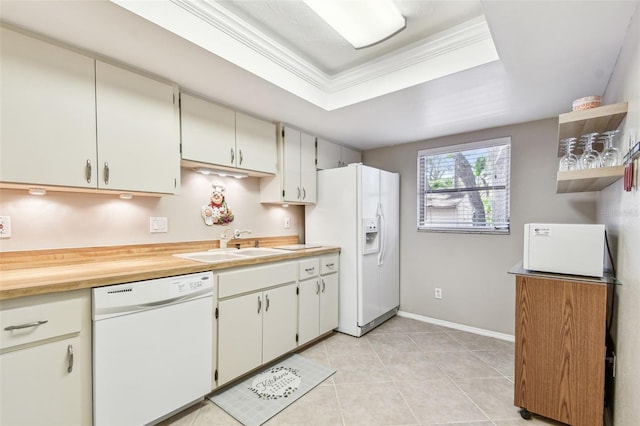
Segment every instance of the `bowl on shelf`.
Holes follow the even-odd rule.
[[[601,106],[601,96],[588,96],[577,99],[572,102],[572,110],[577,111],[589,109]]]

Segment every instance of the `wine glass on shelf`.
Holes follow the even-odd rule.
[[[573,153],[573,149],[575,146],[578,139],[574,137],[561,140],[561,146],[563,147],[564,155],[560,158],[559,167],[559,171],[565,171],[574,170],[578,169],[578,157]]]
[[[622,164],[622,156],[619,150],[614,145],[614,140],[619,130],[613,130],[611,131],[607,131],[602,133],[604,140],[604,149],[601,156],[602,166],[607,167],[618,166]]]
[[[593,144],[594,144],[599,133],[591,133],[581,136],[584,141],[584,150],[579,160],[580,169],[591,169],[601,167],[602,163],[600,153],[593,148]]]

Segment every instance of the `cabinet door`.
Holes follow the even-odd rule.
[[[81,358],[74,352],[74,363],[72,371],[68,371],[70,363],[69,347],[76,350],[80,347],[78,336],[11,352],[0,355],[0,382],[3,386],[0,390],[0,425],[82,425],[81,401]]]
[[[96,93],[99,187],[107,189],[164,193],[175,193],[178,187],[180,167],[179,140],[179,123],[174,90],[172,86],[96,60]]]
[[[95,79],[94,60],[62,48],[2,28],[0,35],[2,39],[0,85],[1,104],[0,109],[0,182],[27,183],[96,188]],[[92,166],[88,169],[87,162]]]
[[[285,127],[282,147],[283,151],[282,156],[282,178],[283,200],[293,202],[300,202],[302,195],[302,190],[300,184],[300,169],[301,165],[300,160],[300,140],[301,132],[295,129]]]
[[[301,132],[300,149],[300,182],[302,192],[300,201],[307,203],[315,203],[317,198],[317,178],[315,146],[315,137]]]
[[[606,345],[605,341],[606,333],[607,286],[603,284],[524,276],[518,275],[516,279],[515,346],[515,366],[514,405],[525,408],[531,412],[572,425],[602,425]]]
[[[339,274],[337,273],[321,276],[319,310],[319,335],[326,333],[338,327],[339,279]]]
[[[234,167],[236,166],[235,132],[235,112],[231,110],[199,98],[182,93],[180,97],[180,102],[182,149],[182,159],[192,161]]]
[[[264,308],[263,293],[254,293],[247,295],[233,298],[218,302],[219,315],[218,322],[218,385],[221,385],[261,365],[262,361],[262,312]]]
[[[352,149],[344,146],[340,146],[341,154],[340,166],[345,166],[352,163],[357,163],[361,162],[361,152]]]
[[[318,277],[299,282],[299,304],[298,323],[299,345],[304,344],[319,336],[320,305],[319,301],[320,287],[320,282]]]
[[[241,113],[236,113],[236,134],[237,168],[276,174],[277,170],[277,152],[276,129],[276,125]]]
[[[341,152],[341,146],[337,144],[318,138],[317,141],[317,163],[316,165],[317,169],[328,169],[335,168],[340,166]]]
[[[294,349],[296,345],[297,319],[298,304],[296,291],[297,287],[295,283],[287,285],[264,292],[263,333],[262,345],[263,343],[262,362],[266,363],[285,353]]]

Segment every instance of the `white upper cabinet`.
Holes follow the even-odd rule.
[[[236,168],[266,174],[276,174],[277,164],[276,125],[226,108],[206,100],[181,93],[182,153],[183,163],[187,165],[207,164],[219,166],[226,168]]]
[[[0,181],[9,183],[32,184],[95,188],[97,180],[96,151],[95,72],[93,59],[0,27],[2,39],[0,85],[1,106],[0,111],[1,130],[0,145]]]
[[[327,169],[346,166],[351,163],[357,163],[361,161],[361,154],[360,152],[320,138],[317,138],[317,169]]]
[[[279,172],[277,176],[261,179],[261,203],[277,203],[310,204],[315,203],[317,198],[317,178],[315,162],[316,156],[315,137],[290,127],[282,126],[278,131]]]
[[[362,156],[361,152],[347,147],[345,146],[341,146],[341,166],[346,166],[352,163],[360,163],[362,160]]]
[[[182,144],[182,159],[201,163],[214,164],[231,167],[235,167],[235,112],[231,110],[196,97],[181,92],[180,96]]]
[[[175,193],[179,185],[179,119],[174,86],[104,63],[63,48],[2,28],[1,118],[2,122],[0,182],[19,185],[36,185],[75,188],[157,193]]]
[[[317,138],[317,169],[327,169],[339,167],[341,166],[341,156],[340,145],[320,138]]]
[[[178,191],[180,174],[179,119],[175,87],[133,72],[98,61],[96,61],[96,96],[99,188],[164,193],[174,193]]]
[[[236,112],[236,144],[237,154],[236,159],[238,168],[273,174],[277,173],[277,156],[276,125],[238,112]]]

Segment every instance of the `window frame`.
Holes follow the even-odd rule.
[[[418,232],[459,233],[500,235],[510,235],[511,221],[511,153],[512,139],[510,135],[504,137],[445,146],[430,148],[426,148],[418,150],[416,158],[417,162],[417,184],[416,197],[417,203],[416,220]],[[426,204],[426,190],[423,183],[426,178],[427,168],[421,174],[421,158],[446,153],[453,154],[468,151],[497,146],[504,146],[508,146],[509,152],[507,166],[505,187],[506,193],[506,226],[493,227],[485,226],[480,227],[466,226],[429,226],[428,221],[426,220],[429,207]],[[452,192],[463,193],[469,191],[453,191],[449,189],[441,192]],[[464,222],[457,222],[460,224],[466,223]],[[425,220],[421,222],[421,217]]]

